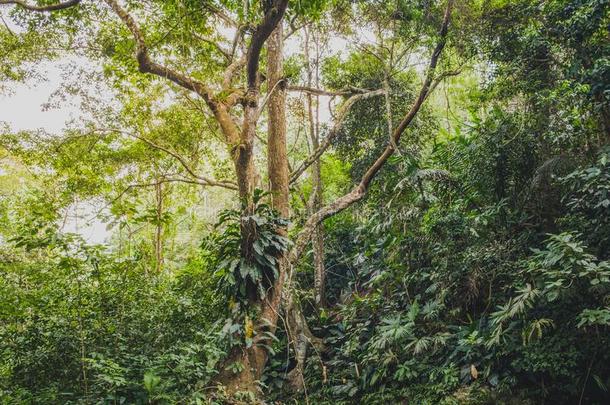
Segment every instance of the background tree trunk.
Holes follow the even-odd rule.
[[[315,303],[318,308],[326,307],[325,284],[326,278],[324,260],[324,234],[323,223],[319,223],[314,229],[312,236],[312,243],[314,267],[314,295]],[[308,205],[308,214],[310,215],[318,211],[322,206],[322,190],[321,167],[320,159],[318,159],[311,165],[312,191],[312,195]],[[309,133],[313,151],[317,150],[320,146],[319,139],[319,96],[316,94],[315,103],[315,115],[314,112],[314,100],[311,93],[307,93],[306,97],[309,125]],[[315,70],[315,88],[320,88],[319,77],[319,43],[315,38],[316,52],[316,60],[312,67],[309,49],[311,42],[309,29],[304,27],[305,39],[305,46],[304,50],[307,73],[307,85],[310,87],[314,86],[314,68]]]
[[[156,214],[156,224],[154,241],[155,257],[155,274],[160,274],[162,270],[163,264],[163,225],[162,221],[163,215],[163,201],[164,197],[163,192],[163,185],[159,178],[155,186]]]

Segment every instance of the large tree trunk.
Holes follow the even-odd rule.
[[[243,366],[242,371],[236,374],[228,374],[225,367],[219,379],[227,388],[229,393],[242,390],[256,392],[258,387],[256,383],[262,374],[268,355],[266,348],[259,343],[265,343],[265,332],[274,333],[276,329],[283,286],[285,279],[290,283],[293,273],[291,266],[297,262],[315,229],[321,222],[359,201],[365,196],[370,185],[386,162],[394,153],[403,133],[411,124],[430,93],[443,77],[434,78],[438,60],[445,46],[453,0],[448,0],[442,26],[439,34],[440,38],[432,54],[423,84],[417,97],[409,110],[392,133],[391,141],[364,174],[359,182],[351,191],[320,209],[308,218],[295,240],[294,246],[286,257],[280,258],[279,276],[262,302],[251,300],[252,305],[257,305],[260,309],[260,315],[255,328],[257,335],[255,339],[256,343],[250,348],[238,347],[229,357],[229,362],[240,361]],[[280,26],[270,34],[268,55],[268,87],[273,94],[269,106],[268,159],[273,206],[284,215],[288,215],[288,191],[289,181],[286,151],[285,98],[282,84],[280,86],[282,61],[282,30]],[[248,76],[249,90],[246,96],[246,112],[242,134],[252,134],[251,142],[255,131],[247,125],[256,123],[257,99],[252,95],[257,95],[258,86],[254,83],[257,66],[251,69],[248,63]],[[242,182],[240,170],[245,169],[236,158],[240,195],[245,188],[242,184],[250,184],[250,191],[253,183]],[[280,0],[285,10],[287,2]],[[249,149],[249,157],[252,158],[252,149]],[[254,117],[250,122],[249,117]]]
[[[257,181],[253,158],[253,143],[257,105],[256,99],[257,92],[248,93],[250,102],[245,106],[244,119],[240,144],[232,151],[237,177],[239,195],[242,202],[242,218],[250,216],[255,211],[252,197]],[[226,392],[230,395],[240,391],[247,391],[256,393],[258,389],[257,381],[261,375],[259,371],[262,367],[263,359],[258,350],[254,347],[248,348],[241,346],[235,346],[231,351],[221,367],[220,373],[215,381],[226,387]],[[256,236],[256,224],[251,220],[242,220],[240,224],[241,241],[240,246],[240,257],[248,258],[252,256],[253,243]],[[248,300],[251,307],[260,307],[262,302],[258,299],[257,286],[248,284],[247,289]],[[234,372],[228,367],[236,363],[242,364],[240,371]]]
[[[270,185],[272,207],[284,218],[289,218],[289,172],[286,139],[286,119],[285,115],[286,103],[285,86],[283,82],[283,30],[280,23],[270,37],[268,43],[267,56],[267,72],[268,88],[272,93],[269,99],[268,110],[268,173]],[[262,305],[260,322],[259,320],[257,333],[268,331],[275,333],[280,307],[281,296],[285,278],[287,265],[287,253],[279,258],[278,276]],[[257,378],[261,377],[267,358],[267,353],[263,346],[253,347],[257,354]],[[287,229],[281,229],[277,230],[286,237]]]
[[[283,31],[280,23],[269,38],[268,43],[267,73],[268,89],[272,92],[268,102],[268,173],[270,186],[272,207],[284,217],[289,217],[289,173],[286,142],[285,95],[282,76],[283,68],[282,60],[283,56]],[[227,372],[223,372],[219,380],[226,386],[228,392],[247,391],[256,392],[258,388],[257,381],[261,378],[268,356],[267,350],[263,344],[271,344],[264,339],[265,332],[275,333],[280,305],[282,290],[286,274],[287,257],[279,257],[279,275],[263,300],[251,299],[251,305],[260,307],[260,316],[255,325],[255,343],[249,348],[237,348],[230,354],[228,363],[239,361],[244,366],[241,372],[234,374]],[[238,181],[241,195],[243,188],[247,199],[251,194],[251,183]],[[252,171],[246,170],[241,166],[242,174],[250,178],[250,182],[255,176]],[[249,247],[246,234],[242,234],[242,249]],[[280,234],[287,235],[287,229],[279,229]],[[250,231],[242,225],[242,232]],[[246,188],[250,183],[250,190]],[[250,149],[250,161],[252,154]]]

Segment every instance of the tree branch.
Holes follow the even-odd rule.
[[[197,94],[202,97],[214,115],[228,143],[236,145],[239,141],[238,130],[228,111],[226,106],[214,99],[213,92],[205,84],[190,77],[167,67],[154,62],[150,58],[146,44],[142,33],[138,25],[130,14],[129,14],[120,6],[116,0],[104,0],[126,25],[132,34],[136,43],[136,58],[141,72],[153,74],[167,79],[186,89],[193,91]]]
[[[135,188],[141,188],[157,186],[164,183],[180,182],[190,184],[205,186],[214,186],[205,182],[196,180],[189,179],[175,178],[171,178],[163,177],[162,179],[155,182],[147,183],[133,183],[128,185],[122,190],[119,193],[116,197],[111,200],[95,213],[89,220],[89,221],[95,218],[102,213],[102,211],[112,204],[118,200],[124,195],[131,190]]]
[[[363,89],[351,86],[345,89],[335,91],[331,90],[320,89],[307,86],[287,86],[287,91],[302,92],[312,94],[312,95],[329,96],[333,97],[338,96],[348,96],[356,94],[360,94],[369,92],[372,90]]]
[[[196,184],[222,187],[233,190],[237,190],[237,186],[233,182],[227,181],[219,181],[199,175],[193,170],[182,156],[166,147],[161,146],[146,138],[129,132],[118,129],[103,129],[98,131],[114,132],[126,135],[142,141],[151,147],[162,151],[171,156],[174,157],[187,172],[190,176],[197,180]]]
[[[193,36],[198,40],[208,44],[215,48],[229,63],[232,59],[232,52],[224,48],[218,43],[195,32],[192,32]]]
[[[191,168],[183,157],[175,152],[174,152],[169,149],[159,145],[145,138],[138,135],[128,133],[128,135],[140,140],[145,143],[154,148],[162,151],[166,153],[175,158],[192,177],[200,181],[197,183],[200,184],[214,186],[223,187],[228,189],[237,190],[237,186],[235,184],[225,181],[218,181],[204,177],[195,173],[193,169]]]
[[[284,36],[284,40],[286,40],[288,39],[298,31],[303,28],[307,26],[307,24],[304,24],[300,26],[294,26],[294,25],[291,21],[290,26],[290,31],[286,34]]]
[[[246,58],[247,57],[243,56],[238,59],[234,59],[232,63],[227,67],[223,74],[223,88],[227,89],[231,88],[232,81],[239,69],[243,67],[246,63]]]
[[[15,5],[19,6],[24,9],[31,11],[38,12],[49,12],[61,10],[69,8],[78,5],[82,0],[69,0],[55,4],[48,5],[44,6],[31,5],[27,3],[23,0],[0,0],[0,5]]]
[[[247,54],[247,81],[249,90],[257,88],[257,77],[261,50],[264,44],[273,31],[280,22],[284,15],[288,4],[288,0],[272,0],[265,8],[265,14],[262,22],[256,28],[252,36],[249,48]]]
[[[228,25],[234,27],[238,27],[238,23],[231,17],[229,15],[225,13],[217,7],[211,4],[206,4],[202,6],[214,14],[218,17]]]
[[[188,179],[182,178],[168,178],[164,177],[159,180],[155,182],[147,183],[134,183],[127,186],[127,188],[135,188],[148,187],[157,186],[164,183],[172,183],[177,182],[197,185],[208,186],[214,186],[207,182],[199,180]]]
[[[279,79],[267,93],[263,101],[260,105],[257,111],[255,116],[255,120],[258,120],[269,100],[278,87],[282,88],[284,84],[284,79]]]
[[[460,74],[462,70],[458,69],[459,70],[448,71],[444,72],[434,79],[434,80],[430,86],[430,91],[429,89],[428,95],[430,95],[442,81],[448,77],[456,76]]]
[[[441,28],[439,34],[440,38],[431,56],[426,75],[418,96],[411,108],[400,123],[393,131],[392,140],[377,159],[369,168],[355,187],[349,192],[310,216],[297,236],[295,243],[290,253],[290,261],[293,265],[299,259],[317,224],[329,217],[335,215],[361,199],[365,196],[371,182],[396,149],[394,145],[398,144],[402,135],[420,110],[430,91],[439,57],[445,47],[451,12],[454,0],[448,0]]]
[[[208,104],[215,104],[212,99],[212,92],[205,84],[174,70],[159,64],[151,60],[142,32],[133,17],[129,14],[120,6],[116,0],[104,0],[125,24],[132,34],[136,43],[136,58],[138,62],[140,72],[145,73],[150,73],[168,79],[182,87],[195,92],[204,98]]]
[[[358,94],[351,97],[341,106],[334,124],[334,125],[317,149],[291,173],[290,179],[290,183],[294,183],[307,169],[311,165],[320,158],[320,157],[331,145],[333,141],[339,133],[343,125],[344,120],[352,106],[358,101],[376,96],[383,95],[385,90],[380,89],[379,90],[371,91],[367,93]]]

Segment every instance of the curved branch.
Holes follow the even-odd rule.
[[[253,34],[247,54],[247,81],[249,90],[257,88],[257,77],[261,50],[264,44],[273,31],[280,22],[284,15],[288,4],[288,0],[275,0],[269,3],[265,10],[265,14],[263,20],[256,28]]]
[[[316,226],[327,218],[340,212],[364,197],[370,184],[387,161],[394,153],[402,135],[414,119],[430,92],[438,60],[445,46],[452,7],[455,0],[449,0],[445,12],[442,26],[439,33],[440,38],[431,56],[426,75],[418,96],[410,109],[392,134],[392,140],[377,159],[369,168],[362,177],[359,183],[348,193],[318,211],[308,218],[303,228],[299,233],[290,254],[290,262],[294,264],[300,257]]]
[[[162,151],[175,158],[191,177],[197,180],[196,184],[222,187],[233,190],[237,190],[237,186],[233,183],[228,181],[219,181],[199,175],[193,170],[181,155],[146,138],[129,132],[118,129],[103,129],[98,131],[112,132],[126,135],[142,141],[151,147]]]
[[[157,186],[164,183],[168,183],[179,182],[183,183],[199,185],[204,186],[213,186],[215,185],[201,181],[189,179],[175,178],[171,178],[163,177],[162,179],[155,182],[147,183],[133,183],[128,185],[122,190],[118,194],[118,195],[106,204],[92,216],[89,220],[93,219],[102,213],[107,207],[111,205],[118,200],[124,195],[131,190],[135,188],[141,188]]]
[[[106,4],[110,7],[125,24],[131,33],[136,43],[136,58],[138,62],[140,72],[145,73],[150,73],[168,79],[182,87],[187,89],[193,91],[204,98],[208,104],[215,104],[212,100],[212,92],[205,84],[190,77],[167,67],[159,64],[151,60],[142,32],[133,17],[129,14],[120,6],[116,0],[104,0]]]
[[[267,93],[266,95],[255,114],[255,120],[258,120],[269,100],[278,87],[282,88],[284,84],[284,79],[279,79]]]
[[[197,94],[202,97],[214,115],[228,143],[235,144],[239,141],[238,136],[238,130],[228,111],[226,106],[222,103],[214,100],[213,92],[203,83],[195,79],[167,67],[159,64],[151,60],[142,32],[133,17],[129,14],[120,6],[116,0],[104,0],[125,24],[132,34],[136,43],[136,58],[141,72],[153,74],[167,79],[186,89],[193,91]]]
[[[232,52],[224,48],[218,43],[195,32],[192,32],[192,35],[198,40],[208,44],[215,48],[226,60],[230,62],[232,59]]]
[[[433,80],[438,60],[445,46],[453,0],[449,0],[445,13],[442,27],[439,34],[440,39],[435,48],[431,57],[425,79],[417,98],[409,111],[392,134],[392,141],[378,158],[362,177],[359,187],[365,192],[373,179],[385,163],[394,152],[400,140],[401,136],[414,119],[429,94]]]
[[[175,158],[192,177],[199,180],[198,184],[214,186],[223,187],[228,189],[237,190],[237,186],[232,183],[224,181],[218,181],[201,176],[195,173],[195,171],[191,168],[183,157],[175,152],[174,152],[169,149],[159,145],[145,138],[138,135],[132,134],[127,134],[145,143],[154,148],[162,151],[166,153]]]
[[[0,5],[15,5],[19,6],[24,9],[31,11],[40,12],[49,12],[61,10],[69,8],[77,5],[83,0],[69,0],[55,4],[48,5],[44,6],[31,5],[27,3],[23,0],[0,0]]]
[[[233,60],[233,62],[228,66],[223,74],[223,88],[227,89],[231,88],[232,81],[237,72],[246,64],[246,57],[242,56],[241,58]]]
[[[345,89],[336,91],[330,90],[320,89],[307,86],[287,86],[286,90],[291,91],[308,93],[313,95],[328,96],[334,97],[335,96],[348,96],[356,94],[360,94],[369,92],[372,90],[363,89],[351,86]]]
[[[352,106],[358,101],[364,99],[376,96],[383,95],[385,91],[383,89],[367,92],[369,93],[358,94],[351,97],[341,106],[336,119],[334,125],[317,149],[291,173],[290,179],[290,183],[294,183],[307,169],[311,165],[320,158],[323,153],[331,146],[332,142],[339,133],[343,125],[344,120]]]
[[[238,27],[239,24],[230,16],[217,7],[211,4],[204,4],[203,7],[215,15],[221,20],[225,22],[228,26],[237,27]]]
[[[442,73],[436,77],[430,86],[430,91],[429,89],[428,95],[430,95],[443,80],[449,77],[456,76],[460,74],[461,74],[462,70],[458,69],[459,70],[447,71]]]
[[[170,178],[162,177],[162,179],[155,182],[147,183],[134,183],[127,186],[129,188],[151,187],[166,183],[175,183],[175,182],[191,184],[205,186],[213,186],[215,185],[204,181],[198,180],[189,179],[181,178]]]

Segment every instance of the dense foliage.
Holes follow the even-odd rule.
[[[362,201],[326,220],[320,230],[322,257],[314,243],[290,270],[282,300],[288,301],[276,331],[254,329],[259,310],[248,303],[267,298],[280,276],[278,269],[317,201],[332,202],[357,182],[388,143],[388,128],[396,128],[418,94],[422,71],[418,66],[434,48],[445,1],[399,1],[290,1],[286,23],[300,39],[284,66],[286,81],[312,80],[338,94],[328,105],[346,103],[363,89],[390,88],[385,97],[370,97],[354,102],[338,129],[318,118],[325,100],[299,95],[288,98],[289,160],[295,168],[316,147],[301,135],[317,125],[320,137],[335,136],[331,149],[321,157],[318,181],[315,170],[300,183],[291,184],[291,219],[274,210],[261,150],[254,156],[262,178],[250,201],[238,199],[218,131],[199,100],[178,90],[173,93],[138,71],[126,28],[117,23],[99,24],[108,15],[103,7],[84,12],[69,9],[52,16],[31,16],[17,7],[9,15],[24,32],[0,28],[0,81],[23,81],[39,75],[30,63],[62,56],[43,46],[67,31],[65,48],[78,48],[82,28],[101,49],[89,49],[80,56],[102,61],[103,71],[77,72],[58,97],[80,96],[88,117],[59,134],[0,128],[0,403],[254,403],[260,399],[254,392],[227,393],[216,385],[226,371],[238,374],[245,365],[227,360],[240,347],[264,346],[271,355],[259,384],[267,402],[327,404],[370,403],[459,404],[602,404],[610,402],[610,12],[609,0],[501,0],[456,2],[453,34],[449,34],[443,76]],[[212,17],[192,1],[127,2],[140,18],[157,13],[144,27],[155,53],[203,78],[220,77],[224,49],[213,46]],[[289,324],[296,307],[313,338],[303,365],[301,387],[291,377],[299,362],[298,339]],[[105,222],[109,236],[105,245],[94,244],[66,225],[73,211],[77,221]],[[206,2],[244,21],[259,21],[258,7],[242,8],[242,1]],[[329,43],[340,38],[356,38],[364,30],[381,44],[359,43],[335,53]],[[315,266],[321,256],[326,277],[324,304],[315,300]],[[215,175],[226,189],[213,189],[201,173]],[[102,81],[113,100],[105,102],[94,86]],[[194,31],[207,38],[192,44],[188,38]],[[397,58],[402,51],[417,62]],[[78,203],[90,207],[79,215]]]

